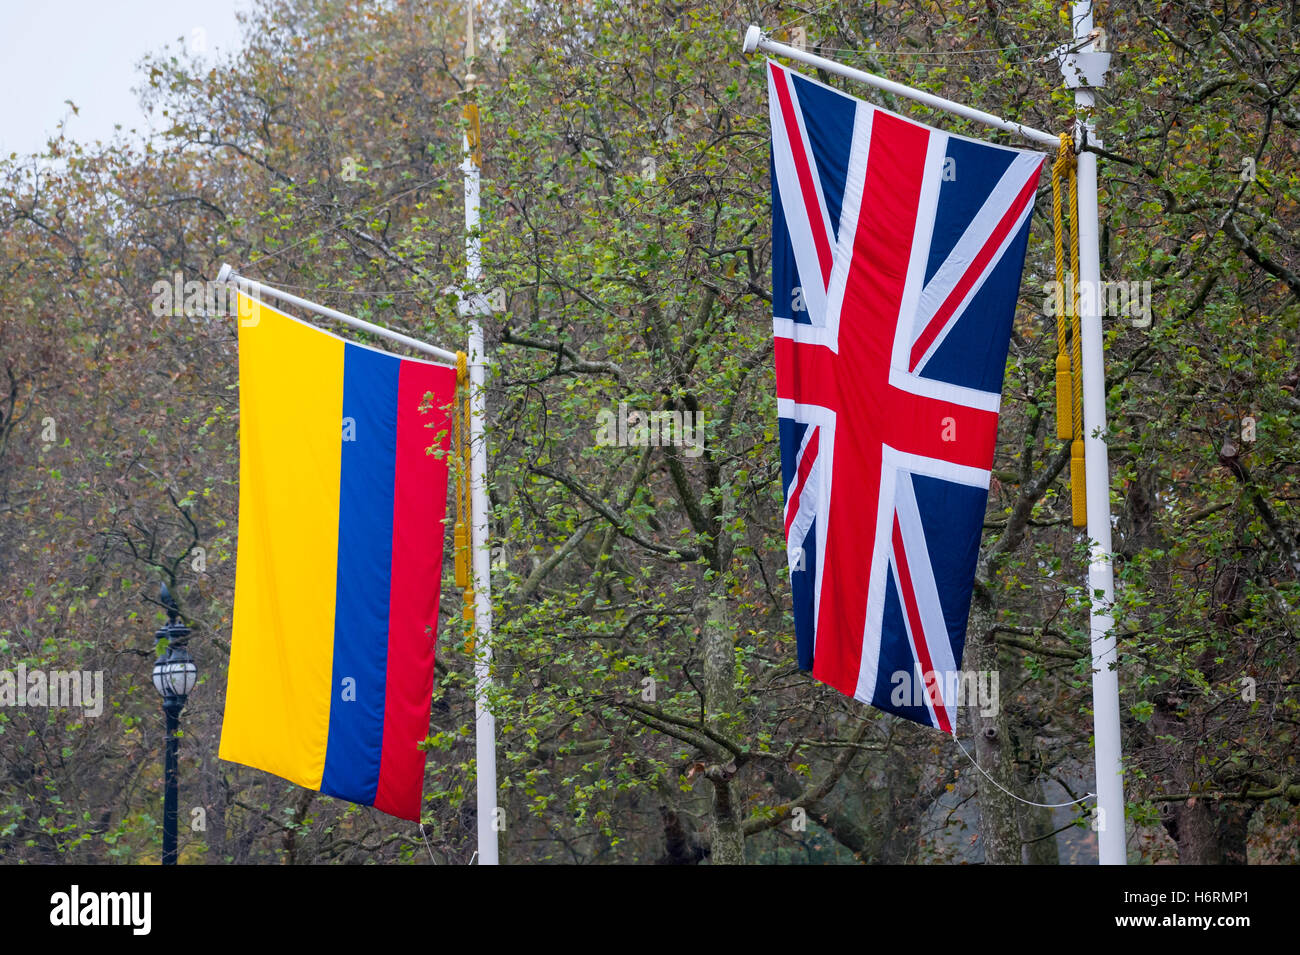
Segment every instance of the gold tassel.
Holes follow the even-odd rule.
[[[463,522],[458,520],[454,527],[455,586],[463,590],[470,586],[468,560],[468,539],[467,530]]]
[[[1057,439],[1068,440],[1073,438],[1074,432],[1071,412],[1073,401],[1072,394],[1073,386],[1070,359],[1067,352],[1060,351],[1056,360]]]
[[[1072,511],[1073,527],[1082,528],[1087,525],[1085,482],[1085,467],[1084,444],[1083,439],[1076,439],[1072,442],[1071,449],[1070,473],[1072,497]]]
[[[467,122],[466,137],[475,167],[482,168],[482,162],[480,114],[476,103],[471,102],[464,104],[463,115]]]

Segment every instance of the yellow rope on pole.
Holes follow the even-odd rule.
[[[1062,135],[1061,147],[1051,172],[1053,199],[1052,209],[1055,253],[1056,285],[1054,298],[1057,338],[1056,383],[1057,438],[1068,441],[1073,438],[1071,383],[1071,369],[1068,345],[1068,325],[1067,300],[1064,288],[1066,282],[1061,189],[1061,180],[1073,162],[1072,148],[1067,135]]]
[[[469,391],[468,358],[465,352],[458,350],[456,386],[452,415],[453,434],[452,445],[456,485],[456,521],[454,529],[455,585],[462,590],[464,599],[463,618],[467,625],[467,652],[473,652],[475,619],[470,526],[472,519],[470,503],[470,447],[467,435],[470,429],[471,412]]]
[[[1057,280],[1055,300],[1057,333],[1056,384],[1057,412],[1057,438],[1071,441],[1071,462],[1070,475],[1072,506],[1072,522],[1075,527],[1086,527],[1086,499],[1082,401],[1081,321],[1078,281],[1079,267],[1078,196],[1076,165],[1070,134],[1062,134],[1060,148],[1052,169],[1054,249]],[[1070,239],[1068,269],[1064,237],[1061,182],[1064,177],[1068,184]]]
[[[1082,405],[1081,321],[1078,290],[1079,272],[1078,194],[1076,164],[1070,165],[1069,183],[1071,236],[1070,274],[1073,299],[1071,311],[1072,363],[1072,421],[1074,433],[1071,451],[1072,524],[1079,529],[1087,525],[1085,473],[1084,427]]]

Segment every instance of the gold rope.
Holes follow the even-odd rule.
[[[1053,203],[1052,207],[1056,274],[1055,307],[1057,338],[1056,381],[1057,409],[1057,439],[1069,440],[1074,436],[1071,415],[1072,402],[1070,393],[1071,370],[1068,346],[1068,317],[1066,299],[1063,289],[1065,281],[1065,251],[1063,239],[1061,181],[1074,158],[1067,136],[1062,135],[1061,147],[1052,169]]]
[[[1079,266],[1078,205],[1076,163],[1070,134],[1062,134],[1060,148],[1052,170],[1054,247],[1057,282],[1056,300],[1057,338],[1056,381],[1057,409],[1057,438],[1071,441],[1071,466],[1072,522],[1075,527],[1086,527],[1086,500],[1082,402],[1081,323],[1077,279]],[[1068,271],[1064,238],[1061,182],[1064,177],[1068,184],[1070,235]]]
[[[475,628],[474,596],[470,541],[470,525],[472,518],[470,504],[470,449],[467,435],[470,429],[471,406],[469,396],[470,386],[466,353],[457,351],[455,399],[453,403],[452,420],[453,429],[452,444],[456,483],[456,522],[454,527],[455,585],[463,591],[463,618],[467,625],[467,652],[473,652]]]
[[[1078,192],[1077,185],[1076,163],[1072,162],[1069,171],[1069,190],[1071,237],[1070,270],[1072,298],[1071,318],[1072,356],[1072,421],[1074,430],[1071,454],[1072,517],[1074,527],[1082,528],[1087,525],[1082,399],[1081,323],[1078,292],[1079,270]]]

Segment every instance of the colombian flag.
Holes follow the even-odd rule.
[[[456,371],[451,367],[404,358],[342,339],[241,295],[239,312],[240,444],[239,530],[232,642],[220,758],[265,770],[297,784],[412,820],[419,819],[425,758],[417,746],[429,732],[448,469],[446,455],[432,455],[430,448],[447,449]]]

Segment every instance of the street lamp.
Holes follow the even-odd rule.
[[[178,764],[178,720],[188,695],[197,682],[197,668],[185,645],[191,630],[179,619],[180,611],[164,583],[161,588],[161,601],[168,614],[168,623],[155,633],[156,648],[160,650],[152,675],[154,686],[162,697],[166,723],[164,823],[162,865],[173,865],[177,863]]]

